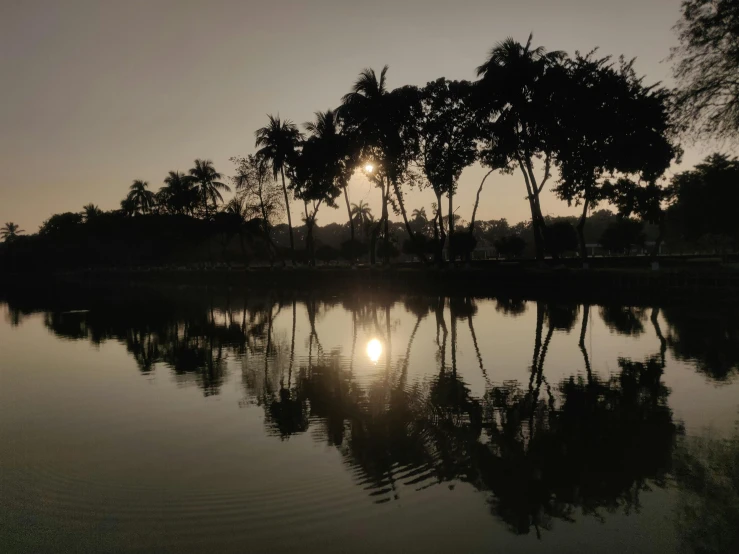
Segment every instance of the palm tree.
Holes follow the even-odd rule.
[[[289,169],[294,160],[295,154],[299,146],[302,136],[296,125],[289,120],[281,121],[279,116],[268,115],[269,121],[268,125],[259,129],[255,133],[255,146],[259,148],[257,155],[268,163],[272,170],[274,178],[281,175],[286,212],[287,214],[293,265],[295,265],[295,255],[293,231],[285,175],[285,170]]]
[[[421,224],[427,224],[428,220],[426,212],[425,207],[421,207],[420,209],[414,209],[412,213],[412,220]]]
[[[544,254],[544,231],[545,224],[539,201],[539,195],[550,175],[550,153],[547,149],[544,133],[547,122],[545,117],[549,112],[548,99],[552,88],[546,86],[548,75],[561,64],[567,54],[560,51],[547,52],[543,47],[532,48],[533,35],[530,35],[524,46],[510,37],[499,43],[492,49],[486,62],[477,68],[478,85],[486,94],[486,108],[493,116],[494,151],[498,146],[511,165],[518,165],[524,175],[532,217],[538,259],[542,259]],[[533,158],[542,153],[545,159],[545,169],[542,181],[538,185],[533,170]]]
[[[364,158],[378,160],[378,168],[387,168],[387,143],[390,136],[390,112],[388,104],[389,93],[386,86],[386,76],[389,66],[385,65],[378,77],[374,69],[367,68],[362,71],[350,92],[343,97],[340,113],[350,131],[358,140]],[[385,237],[387,242],[388,213],[387,206],[389,194],[389,182],[386,187],[383,173],[376,171],[372,177],[379,185],[382,195],[382,213],[376,229],[373,230],[373,240],[379,230],[380,225],[385,222]],[[374,239],[371,248],[371,263],[374,263]]]
[[[361,200],[360,200],[359,204],[351,204],[351,215],[353,219],[357,221],[362,229],[366,228],[364,224],[372,218],[371,209],[367,203]]]
[[[351,147],[349,137],[343,131],[337,111],[330,109],[324,112],[315,112],[316,121],[304,123],[304,127],[311,133],[313,137],[319,139],[323,144],[329,163],[334,163],[338,165],[337,172],[340,186],[343,192],[349,220],[351,241],[354,242],[355,236],[354,222],[352,216],[348,194],[347,186],[357,162],[357,150]]]
[[[209,202],[212,202],[215,210],[219,201],[224,201],[220,191],[223,190],[229,192],[231,190],[229,186],[219,181],[222,177],[220,173],[216,171],[211,160],[195,159],[195,166],[189,170],[189,174],[193,182],[196,186],[199,199],[203,202],[206,220],[209,218]]]
[[[18,225],[12,222],[7,222],[0,230],[0,237],[2,237],[6,243],[18,238],[22,234],[26,232],[20,229]]]
[[[134,213],[148,213],[155,204],[155,194],[148,190],[148,182],[140,180],[135,180],[131,186],[126,200],[130,207],[133,207]]]
[[[85,221],[89,221],[102,214],[102,210],[97,206],[92,203],[83,206],[82,214],[85,219]]]
[[[165,186],[161,188],[158,194],[160,197],[160,203],[171,213],[181,214],[186,212],[192,214],[197,200],[197,191],[193,185],[193,177],[177,171],[170,171],[164,180]]]
[[[131,217],[135,215],[137,211],[137,207],[135,201],[131,199],[130,194],[120,202],[121,210],[125,216]]]

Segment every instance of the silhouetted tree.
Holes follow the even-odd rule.
[[[140,180],[135,180],[130,187],[130,191],[125,201],[126,205],[123,209],[127,211],[133,208],[133,214],[140,213],[146,214],[150,212],[155,205],[155,197],[154,193],[148,190],[148,182]]]
[[[347,168],[351,165],[346,136],[342,135],[336,116],[332,110],[316,113],[316,122],[306,124],[306,129],[313,134],[302,144],[301,153],[296,159],[293,181],[296,197],[303,201],[305,210],[306,238],[306,248],[311,256],[311,261],[315,266],[315,251],[313,235],[318,210],[323,202],[333,208],[337,207],[335,201],[342,191],[346,192],[346,186],[350,173]],[[348,195],[346,198],[348,207]]]
[[[629,218],[619,218],[605,229],[599,241],[601,247],[612,252],[628,254],[633,246],[640,246],[644,244],[645,238],[643,231],[643,224],[639,221]]]
[[[99,216],[103,213],[99,207],[92,203],[83,206],[82,214],[86,222],[88,222]]]
[[[670,192],[672,197],[672,203],[667,213],[671,224],[684,239],[694,241],[706,236],[713,237],[723,237],[735,247],[739,247],[739,226],[736,221],[736,207],[739,203],[739,160],[723,155],[715,154],[708,157],[693,169],[677,174],[673,179]]]
[[[80,213],[66,212],[60,214],[56,214],[52,216],[42,224],[39,230],[39,235],[46,236],[61,236],[69,233],[75,231],[83,220],[83,216]]]
[[[569,221],[557,221],[547,226],[545,236],[547,249],[551,255],[555,258],[562,256],[566,252],[573,252],[577,250],[578,246],[578,236],[576,230]]]
[[[269,121],[268,125],[259,129],[255,132],[256,140],[255,145],[260,149],[256,155],[267,162],[271,168],[275,179],[280,175],[281,179],[286,212],[287,216],[293,265],[295,265],[295,252],[292,222],[285,175],[290,169],[294,161],[302,136],[296,125],[289,120],[281,121],[280,117],[269,115]]]
[[[10,242],[12,241],[25,232],[25,231],[20,229],[18,225],[12,222],[6,222],[0,230],[0,237],[6,242]]]
[[[711,138],[735,140],[739,137],[739,84],[736,77],[739,64],[739,2],[735,0],[683,0],[681,18],[675,27],[681,44],[672,50],[671,60],[675,62],[673,74],[678,84],[675,104],[677,116],[684,129],[693,133],[696,138]]]
[[[197,190],[194,185],[193,177],[177,171],[170,171],[164,180],[165,186],[161,188],[157,194],[158,198],[158,202],[163,211],[174,214],[185,214],[193,215],[196,206],[198,202],[197,194]]]
[[[414,236],[408,220],[400,187],[402,181],[408,177],[408,166],[415,156],[418,143],[416,130],[414,126],[418,111],[419,100],[417,88],[405,86],[389,92],[386,86],[387,65],[378,76],[374,70],[366,69],[361,72],[351,91],[342,98],[342,105],[339,111],[346,133],[350,136],[359,153],[359,159],[363,159],[372,168],[367,177],[382,191],[382,214],[374,228],[370,238],[371,263],[374,263],[374,243],[381,228],[384,224],[384,241],[390,241],[388,206],[391,200],[390,194],[393,190],[409,236]]]
[[[355,229],[348,194],[348,183],[359,161],[359,148],[353,142],[353,138],[342,130],[338,112],[334,110],[328,110],[324,112],[316,112],[316,121],[305,123],[306,130],[321,141],[323,151],[326,158],[325,162],[334,166],[335,178],[344,195],[350,229],[350,240],[355,241]]]
[[[259,218],[262,222],[265,237],[272,251],[276,249],[271,237],[272,228],[283,212],[284,206],[280,205],[282,192],[276,179],[269,169],[268,165],[265,160],[253,155],[249,155],[245,157],[234,157],[230,159],[236,166],[236,175],[232,178],[236,191],[236,198],[242,207],[244,221]]]
[[[540,194],[549,178],[553,152],[553,146],[550,135],[555,126],[552,96],[559,86],[557,77],[566,54],[558,51],[548,52],[542,47],[532,48],[532,34],[524,45],[509,37],[495,46],[484,64],[477,68],[479,79],[476,84],[481,134],[488,139],[493,150],[490,155],[495,160],[494,167],[518,168],[523,172],[532,218],[537,259],[544,259],[543,229],[545,225],[540,205]],[[538,157],[544,157],[544,173],[540,182],[535,178],[534,163]]]
[[[499,254],[507,258],[511,257],[515,258],[520,256],[526,246],[525,241],[520,237],[516,235],[505,235],[494,241],[494,246]]]
[[[475,118],[476,114],[470,97],[472,86],[468,81],[451,81],[441,78],[428,83],[420,92],[421,98],[421,113],[417,122],[420,144],[418,164],[422,169],[437,198],[437,216],[440,226],[443,213],[441,197],[445,193],[448,197],[448,231],[450,239],[450,261],[454,259],[454,249],[451,241],[454,231],[454,220],[453,197],[457,187],[457,182],[463,170],[477,159],[476,140],[478,133]],[[442,231],[437,254],[437,262],[441,263],[441,251],[445,238]]]
[[[556,152],[555,161],[559,171],[559,180],[555,190],[558,196],[571,204],[582,205],[582,211],[577,226],[581,259],[587,259],[584,230],[588,210],[607,197],[608,183],[605,178],[618,174],[633,176],[657,189],[655,183],[681,151],[670,139],[671,130],[668,112],[669,93],[667,89],[644,85],[633,69],[633,60],[629,62],[621,59],[617,66],[612,63],[610,57],[596,58],[593,53],[583,56],[578,53],[575,58],[567,60],[561,73],[561,81],[554,109],[557,113],[557,126],[551,134],[553,147]],[[643,214],[652,216],[653,222],[659,224],[660,216],[647,209]]]
[[[189,170],[192,181],[197,190],[197,194],[203,205],[206,220],[210,218],[209,207],[212,203],[214,211],[217,211],[218,202],[223,202],[223,198],[221,191],[230,192],[230,187],[224,183],[217,180],[223,178],[219,172],[216,171],[211,160],[196,159],[194,162],[194,167]]]

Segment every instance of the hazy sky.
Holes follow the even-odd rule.
[[[52,213],[77,210],[90,201],[105,209],[117,208],[133,179],[146,179],[156,191],[168,170],[187,170],[196,157],[213,159],[218,170],[227,175],[234,173],[228,157],[253,152],[254,130],[265,124],[267,112],[301,123],[311,119],[314,111],[335,107],[363,68],[390,65],[389,86],[422,85],[434,78],[471,79],[493,45],[509,35],[523,42],[533,30],[536,44],[572,52],[600,47],[601,53],[637,57],[636,69],[651,81],[669,81],[670,66],[662,62],[676,40],[671,28],[679,16],[679,0],[455,0],[378,0],[362,2],[351,0],[188,1],[78,0],[1,0],[0,13],[0,223],[12,220],[31,233]],[[522,176],[518,174],[491,177],[483,194],[478,219],[506,217],[512,223],[529,217]],[[474,166],[463,173],[457,201],[461,217],[468,218],[483,169]],[[378,213],[379,193],[358,177],[350,186],[351,201],[368,200]],[[571,213],[565,203],[548,194],[542,199],[545,214]],[[430,207],[434,195],[428,191],[410,194],[409,205]],[[344,210],[321,209],[319,224],[345,220]],[[682,167],[695,163],[707,151],[689,148]]]

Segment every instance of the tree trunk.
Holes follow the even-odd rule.
[[[416,241],[416,236],[411,227],[408,219],[406,210],[404,204],[397,182],[393,180],[393,185],[395,194],[398,200],[404,222],[404,225],[411,241],[413,244],[417,244]],[[425,255],[423,252],[419,252],[419,256],[424,263],[428,263]]]
[[[295,254],[293,232],[289,202],[289,200],[285,181],[284,168],[281,168],[282,185],[286,210],[288,221],[290,242],[292,262],[292,265],[295,266]]]
[[[370,264],[374,266],[376,262],[376,249],[377,237],[381,228],[383,222],[381,218],[377,223],[374,228],[371,232],[370,237]]]
[[[449,188],[448,199],[448,220],[449,230],[448,235],[449,243],[448,247],[449,257],[449,261],[453,267],[455,263],[455,259],[453,247],[454,220],[453,203],[453,196],[452,187],[451,184]]]
[[[527,198],[529,202],[532,216],[532,228],[534,236],[535,245],[536,259],[540,261],[544,261],[544,243],[539,218],[539,212],[530,180],[529,175],[522,159],[519,156],[518,161],[519,165],[524,177],[525,182],[528,195]]]
[[[663,239],[665,227],[665,218],[663,212],[660,216],[658,224],[658,234],[655,240],[655,243],[650,254],[650,260],[654,269],[656,266],[654,265],[658,263],[657,258],[659,254],[659,250]]]
[[[587,212],[589,202],[586,199],[584,202],[583,211],[579,219],[576,227],[578,238],[580,252],[579,252],[584,268],[588,267],[587,266],[587,248],[585,240],[584,231],[585,224],[586,220]]]
[[[477,191],[475,203],[473,209],[470,225],[470,233],[472,234],[474,231],[474,226],[476,217],[476,213],[479,205],[480,197],[484,184],[489,175],[491,175],[494,169],[490,169],[483,178],[479,187]]]
[[[390,182],[382,185],[383,197],[382,215],[384,222],[384,236],[383,238],[384,246],[383,265],[389,265],[389,225],[388,208],[389,192]]]
[[[344,196],[348,215],[350,228],[350,235],[352,243],[354,242],[355,238],[355,234],[354,221],[352,217],[346,183],[343,187]],[[354,260],[352,260],[352,265],[354,265]]]
[[[441,201],[441,193],[436,191],[437,201],[437,213],[434,220],[438,220],[438,230],[435,222],[435,235],[437,247],[437,262],[439,267],[444,267],[443,251],[446,239],[446,235],[443,224],[443,213]]]

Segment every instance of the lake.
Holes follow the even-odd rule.
[[[688,303],[650,306],[592,305],[564,301],[403,295],[370,291],[342,295],[253,291],[232,288],[142,287],[4,291],[0,298],[0,552],[258,552],[300,550],[306,552],[739,552],[739,312],[735,306]]]

